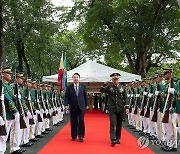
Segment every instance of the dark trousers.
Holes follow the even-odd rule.
[[[84,138],[85,134],[85,130],[84,117],[84,113],[86,112],[79,109],[81,108],[77,107],[78,108],[74,111],[72,111],[70,112],[70,116],[71,132],[71,136],[72,138],[76,138],[77,136],[82,137]]]
[[[119,140],[121,139],[121,135],[122,123],[124,115],[124,112],[120,112],[116,113],[118,112],[109,111],[110,123],[110,136],[111,140],[115,140],[115,139]]]

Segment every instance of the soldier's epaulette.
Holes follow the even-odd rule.
[[[10,102],[8,103],[9,109],[9,111],[12,111],[16,109],[16,107],[12,105],[12,102]]]

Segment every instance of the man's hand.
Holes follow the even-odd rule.
[[[64,111],[66,112],[68,110],[68,106],[64,106]]]
[[[109,80],[104,83],[104,84],[108,84],[112,79]]]
[[[89,109],[89,106],[86,106],[86,109]]]
[[[2,117],[0,115],[0,126],[3,126],[5,123]]]

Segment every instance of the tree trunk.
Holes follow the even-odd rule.
[[[0,7],[0,67],[2,65],[3,68],[6,64],[6,56],[4,44],[3,31],[3,5],[1,2]]]
[[[22,51],[22,56],[25,63],[25,64],[27,71],[28,77],[30,77],[31,73],[29,64],[27,59],[25,55],[24,43],[22,42],[21,41]]]
[[[19,36],[17,43],[16,44],[16,48],[18,55],[18,63],[19,61],[18,67],[18,71],[23,72],[23,60],[22,51],[22,47],[21,42],[22,42]]]

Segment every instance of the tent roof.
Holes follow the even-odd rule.
[[[72,82],[72,75],[77,72],[78,73],[79,73],[81,77],[80,80],[82,82],[104,82],[110,79],[110,75],[113,73],[117,73],[121,74],[119,81],[122,82],[129,82],[133,81],[137,79],[140,80],[142,76],[129,73],[112,68],[95,62],[90,60],[83,64],[67,72],[67,76],[68,82]],[[46,82],[57,82],[58,74],[55,75],[48,76],[44,76],[43,78],[43,81]]]

